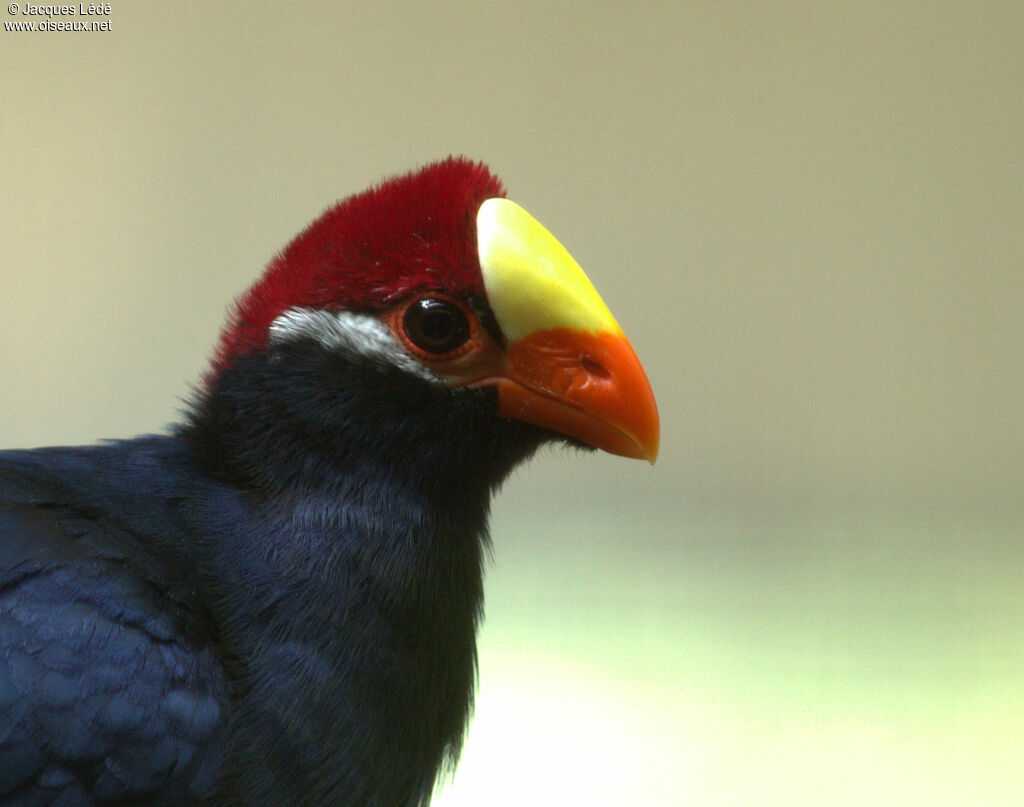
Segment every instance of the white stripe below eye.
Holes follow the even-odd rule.
[[[333,312],[315,309],[296,308],[285,311],[272,322],[269,329],[269,340],[271,344],[285,342],[301,338],[312,338],[328,349],[346,351],[387,363],[423,379],[436,383],[443,383],[436,375],[409,355],[380,320],[369,315],[346,311]]]

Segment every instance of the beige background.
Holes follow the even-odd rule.
[[[112,2],[109,33],[0,32],[0,446],[76,443],[161,429],[174,418],[208,357],[226,306],[284,243],[329,203],[380,178],[455,151],[489,161],[516,199],[547,225],[587,269],[646,364],[663,413],[663,455],[655,468],[606,457],[549,452],[514,476],[496,503],[478,712],[459,774],[436,804],[1017,805],[1024,803],[1024,415],[1024,6],[1013,2],[525,3],[327,5]]]

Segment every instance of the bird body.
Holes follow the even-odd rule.
[[[491,308],[487,257],[478,247],[476,214],[486,199],[503,198],[501,186],[481,165],[451,158],[344,201],[299,236],[236,307],[201,391],[172,433],[82,447],[0,452],[0,805],[420,805],[428,803],[438,772],[455,765],[472,706],[489,498],[511,469],[553,438],[639,456],[656,450],[657,416],[638,362],[606,357],[593,385],[580,381],[580,357],[570,370],[508,359],[536,330],[509,338],[516,312]],[[567,341],[558,317],[542,342],[561,357]]]

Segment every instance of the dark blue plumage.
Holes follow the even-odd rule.
[[[418,804],[428,799],[438,769],[456,756],[469,712],[475,671],[474,632],[482,601],[482,558],[489,491],[546,436],[540,429],[496,417],[490,392],[450,390],[368,360],[303,342],[244,357],[217,379],[173,436],[140,438],[101,446],[0,453],[0,735],[0,804],[47,804],[51,794],[63,794],[54,804],[185,804],[208,789],[205,804]]]
[[[192,561],[183,554],[189,532],[175,506],[181,452],[169,438],[149,438],[101,447],[0,453],[0,804],[115,804],[132,795],[153,793],[153,804],[187,803],[212,786],[225,747],[229,681],[216,653],[211,621],[200,591],[192,585]]]

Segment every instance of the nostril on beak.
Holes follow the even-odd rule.
[[[601,364],[588,357],[581,357],[581,365],[586,372],[591,376],[604,380],[608,379],[610,375],[609,371]]]

